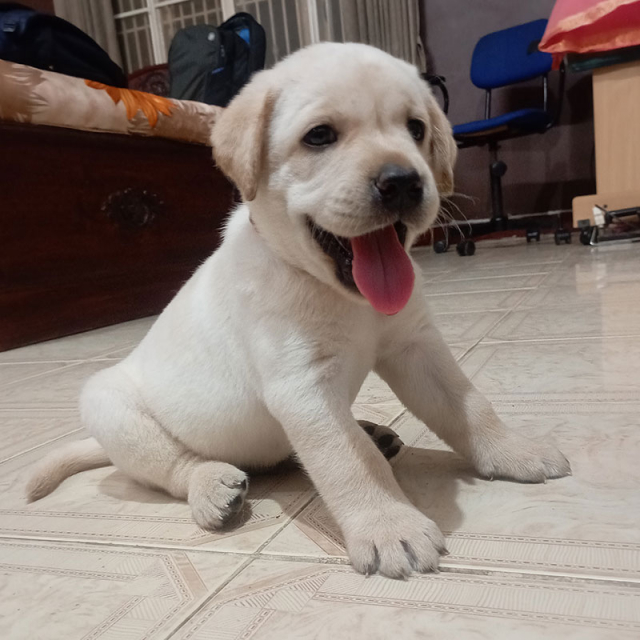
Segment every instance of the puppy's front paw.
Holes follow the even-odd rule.
[[[192,474],[189,484],[188,501],[191,507],[193,516],[198,525],[206,529],[221,529],[242,509],[248,488],[248,478],[244,472],[229,464],[216,462],[206,462],[197,467]]]
[[[397,502],[380,509],[354,514],[343,529],[348,553],[354,567],[358,572],[368,575],[378,572],[388,577],[400,579],[410,575],[412,571],[424,573],[437,570],[440,555],[447,553],[443,536],[435,523],[421,513],[411,505]]]
[[[508,479],[528,483],[537,483],[544,482],[548,479],[558,478],[571,475],[571,468],[567,459],[554,445],[544,441],[532,440],[511,431],[507,431],[504,436],[494,441],[482,443],[475,452],[474,461],[476,468],[481,475],[490,479],[497,478]]]

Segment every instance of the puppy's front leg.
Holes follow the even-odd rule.
[[[445,550],[443,537],[436,524],[411,505],[394,478],[391,468],[369,437],[352,416],[347,398],[335,390],[340,388],[335,379],[331,385],[316,380],[311,384],[304,384],[299,379],[283,381],[266,394],[269,411],[282,423],[295,451],[342,531],[350,558],[355,569],[364,574],[380,573],[390,577],[399,578],[410,574],[412,570],[423,572],[436,570],[439,556]]]
[[[548,479],[570,475],[569,463],[559,450],[550,443],[531,440],[507,428],[496,414],[489,402],[466,377],[451,354],[450,350],[429,318],[425,317],[416,325],[420,327],[407,338],[395,338],[387,343],[387,347],[375,369],[389,385],[406,407],[452,448],[472,462],[480,474],[489,478],[499,477],[525,482],[543,482]]]

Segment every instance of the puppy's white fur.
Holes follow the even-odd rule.
[[[395,480],[390,467],[351,414],[351,406],[366,375],[375,369],[408,408],[484,476],[536,482],[570,473],[566,459],[550,444],[534,442],[506,429],[489,404],[461,372],[428,314],[417,269],[414,292],[407,306],[395,316],[383,316],[337,280],[334,265],[309,234],[308,219],[339,236],[353,237],[394,222],[380,220],[370,200],[371,179],[385,162],[416,168],[425,186],[425,203],[408,221],[408,245],[432,223],[439,206],[439,193],[450,193],[455,149],[449,125],[415,68],[368,46],[351,44],[322,44],[300,51],[269,71],[258,74],[225,111],[213,131],[214,154],[220,167],[236,182],[246,202],[232,214],[221,247],[202,265],[165,310],[138,347],[123,362],[92,377],[83,390],[80,403],[83,424],[94,438],[42,460],[26,489],[31,500],[44,496],[69,474],[111,462],[138,481],[188,500],[199,525],[218,528],[245,493],[247,469],[272,466],[295,453],[304,465],[343,532],[351,560],[357,571],[395,576],[435,569],[445,541],[435,524],[411,505]],[[309,128],[328,123],[339,132],[339,142],[322,150],[309,148],[300,141]],[[406,130],[409,117],[426,122],[426,139],[418,144]]]

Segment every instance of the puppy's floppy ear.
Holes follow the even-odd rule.
[[[453,137],[451,125],[434,98],[430,95],[428,103],[428,109],[430,116],[430,139],[429,144],[430,162],[440,195],[449,196],[453,194],[454,184],[454,167],[457,156],[457,147]]]
[[[214,124],[211,137],[214,158],[218,166],[236,184],[245,202],[255,199],[260,174],[265,158],[267,146],[267,132],[275,97],[269,82],[268,72],[263,72],[256,75],[231,102],[222,112]]]

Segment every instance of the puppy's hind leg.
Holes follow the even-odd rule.
[[[367,420],[358,420],[358,423],[370,437],[376,446],[386,459],[390,460],[398,454],[404,443],[393,429],[383,425],[376,424]]]
[[[193,453],[168,433],[145,409],[132,382],[126,374],[114,368],[101,372],[92,378],[86,386],[81,399],[81,411],[84,425],[103,446],[114,465],[141,484],[163,490],[174,497],[188,500],[195,520],[202,528],[217,529],[222,527],[242,508],[248,487],[248,476],[235,466],[222,462],[207,460]]]

